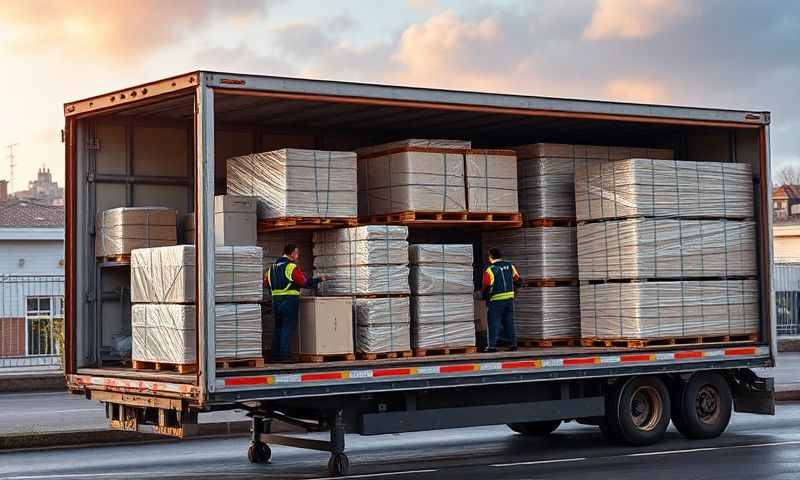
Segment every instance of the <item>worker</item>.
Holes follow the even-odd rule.
[[[299,249],[293,244],[288,244],[284,249],[283,256],[277,259],[266,272],[265,279],[265,287],[270,289],[275,326],[273,336],[271,357],[273,361],[284,362],[289,360],[290,343],[297,330],[298,320],[300,288],[315,288],[320,282],[334,278],[324,275],[317,278],[308,278],[297,264],[300,254]]]
[[[490,248],[489,253],[490,264],[484,271],[481,290],[483,297],[488,303],[487,319],[488,329],[488,338],[486,352],[496,352],[501,333],[504,333],[511,351],[517,350],[513,313],[514,289],[521,287],[521,277],[513,264],[503,259],[501,251],[497,248]]]

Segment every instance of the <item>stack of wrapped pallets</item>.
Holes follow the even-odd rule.
[[[409,282],[407,228],[402,226],[369,225],[359,227],[318,231],[313,236],[314,267],[317,273],[335,277],[319,285],[319,294],[325,296],[353,296],[356,330],[356,348],[359,353],[367,355],[410,352],[410,331]]]
[[[747,219],[753,215],[751,170],[748,164],[637,159],[596,163],[576,171],[576,197],[578,221],[578,254],[581,289],[582,336],[586,339],[658,339],[720,337],[757,335],[758,329],[758,292],[755,256],[755,224]]]
[[[177,241],[177,210],[161,207],[120,207],[98,213],[96,220],[95,250],[97,258],[118,259],[126,258],[135,249],[175,245]]]
[[[460,245],[418,244],[409,246],[411,303],[412,343],[416,355],[424,355],[436,351],[470,353],[475,351],[475,332],[473,302],[473,256],[472,245]]]
[[[132,356],[135,368],[148,368],[152,366],[174,365],[179,371],[196,368],[196,315],[195,296],[196,288],[195,247],[190,245],[175,246],[134,250],[131,255],[131,284],[133,349]],[[259,303],[262,297],[262,253],[260,247],[235,246],[231,247],[217,246],[215,257],[215,335],[216,357],[219,362],[247,359],[257,363],[261,362],[261,309]]]

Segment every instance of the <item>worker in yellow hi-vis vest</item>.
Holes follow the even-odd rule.
[[[488,303],[487,321],[488,325],[488,345],[485,351],[490,352],[496,352],[502,330],[509,342],[512,351],[517,349],[513,315],[514,289],[521,287],[521,277],[513,264],[503,259],[501,251],[497,248],[490,248],[489,253],[490,265],[484,270],[482,285],[482,291],[483,297]]]

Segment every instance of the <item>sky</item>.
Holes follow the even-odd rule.
[[[772,111],[773,171],[800,161],[800,2],[777,0],[480,0],[469,1],[439,0],[135,0],[0,0],[0,147],[17,142],[15,186],[19,191],[43,164],[63,183],[63,147],[59,140],[65,102],[197,69],[537,95]],[[9,178],[7,149],[0,150],[0,178]]]

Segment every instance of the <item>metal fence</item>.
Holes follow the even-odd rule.
[[[800,263],[777,263],[774,267],[774,283],[776,307],[777,329],[778,335],[800,335]]]
[[[64,295],[64,275],[14,275],[0,274],[0,368],[50,367],[57,368],[60,364],[63,341]]]

